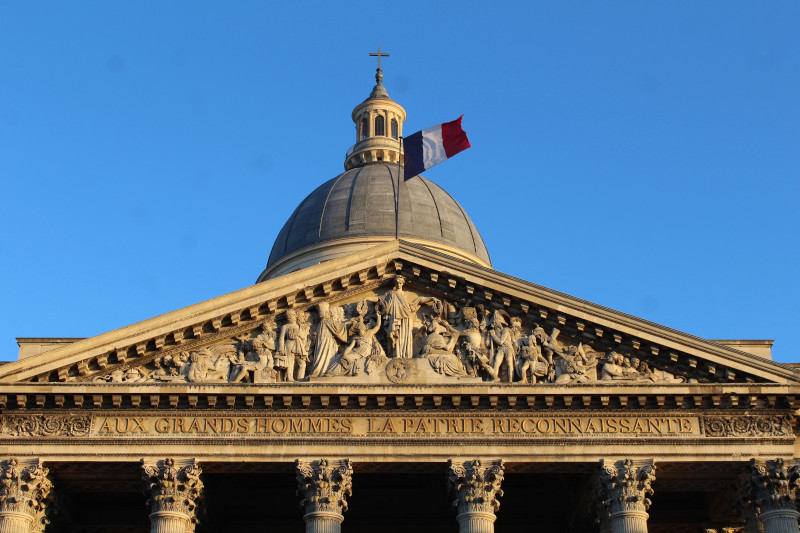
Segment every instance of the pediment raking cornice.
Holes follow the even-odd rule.
[[[793,369],[761,358],[628,315],[403,241],[394,241],[357,254],[318,265],[138,323],[0,367],[0,382],[37,381],[41,382],[86,381],[114,367],[128,367],[143,364],[166,353],[192,349],[253,332],[269,317],[280,315],[288,309],[306,310],[322,301],[340,301],[377,288],[388,287],[395,276],[403,274],[411,288],[452,301],[466,301],[518,316],[528,325],[537,324],[549,330],[555,326],[566,336],[610,350],[640,355],[655,366],[703,376],[712,382],[752,382],[797,383],[800,379]]]

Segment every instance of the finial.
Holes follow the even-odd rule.
[[[381,63],[381,57],[389,57],[389,54],[381,53],[381,48],[379,45],[377,53],[371,53],[368,55],[378,58],[378,68],[376,69],[376,73],[375,77],[377,85],[382,85],[383,76],[382,72]]]

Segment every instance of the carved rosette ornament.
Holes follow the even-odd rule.
[[[464,533],[490,533],[494,531],[495,514],[501,505],[497,499],[503,495],[501,487],[504,476],[504,466],[502,460],[492,462],[484,467],[479,459],[463,462],[449,461],[449,487],[456,497],[453,503],[457,510],[457,519],[459,523],[459,532]]]
[[[42,532],[47,524],[47,512],[52,484],[48,478],[48,469],[41,466],[38,460],[32,465],[24,468],[20,467],[18,459],[13,458],[3,461],[0,471],[0,514],[0,532],[5,533],[23,533]]]
[[[146,493],[149,497],[147,504],[150,509],[151,533],[182,533],[193,532],[198,521],[197,516],[197,506],[202,496],[203,484],[199,477],[202,471],[194,459],[187,466],[176,467],[174,460],[169,457],[153,465],[142,464],[142,475],[146,485]]]
[[[352,495],[352,464],[349,459],[334,461],[322,459],[316,461],[306,461],[296,460],[296,478],[298,485],[297,495],[303,498],[300,505],[306,510],[304,517],[307,533],[340,533],[343,519],[343,512],[348,509],[347,498]]]
[[[649,496],[653,494],[651,485],[655,478],[655,465],[653,460],[635,464],[630,458],[623,461],[609,462],[601,459],[601,467],[599,483],[599,495],[601,502],[601,523],[605,517],[611,522],[610,530],[614,533],[647,533],[647,510],[651,503]]]
[[[753,513],[757,515],[763,524],[763,532],[768,533],[780,533],[797,532],[799,514],[796,509],[796,496],[797,490],[800,485],[800,465],[788,465],[780,458],[773,461],[764,461],[752,459],[748,467],[747,474],[743,482],[743,489],[744,497],[749,501]]]

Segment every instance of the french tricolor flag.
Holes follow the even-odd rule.
[[[413,134],[403,140],[404,156],[404,180],[408,180],[422,172],[429,169],[471,146],[467,137],[461,126],[463,115],[456,120],[431,127]]]

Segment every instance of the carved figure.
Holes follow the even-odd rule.
[[[230,363],[226,355],[215,356],[208,347],[189,354],[189,367],[187,375],[188,382],[202,383],[222,381],[227,381]]]
[[[583,383],[597,380],[597,366],[599,362],[596,352],[580,343],[577,347],[571,346],[563,349],[559,355],[561,372],[557,372],[555,383]]]
[[[483,334],[485,323],[480,319],[476,307],[465,307],[461,309],[462,323],[461,340],[459,350],[467,375],[472,376],[478,376],[479,374],[492,380],[497,376],[492,366],[487,349],[487,342]]]
[[[386,356],[382,347],[375,337],[375,334],[380,330],[381,324],[380,315],[378,315],[376,324],[373,328],[368,328],[360,316],[354,327],[355,333],[350,343],[345,349],[340,359],[339,363],[340,367],[339,374],[354,375],[359,375],[362,365],[367,374],[371,373],[380,363],[386,361]]]
[[[283,325],[278,336],[277,354],[275,358],[275,368],[279,370],[284,381],[291,382],[304,379],[306,366],[308,361],[307,338],[307,333],[297,320],[297,313],[290,308],[286,313],[287,323]]]
[[[275,377],[273,354],[276,348],[274,328],[274,323],[267,322],[261,325],[261,333],[255,337],[243,342],[241,352],[245,354],[237,361],[236,365],[232,365],[230,380],[236,382],[244,380],[252,370],[254,383],[264,383],[273,382]]]
[[[605,381],[622,379],[624,376],[624,370],[622,365],[623,361],[623,357],[616,352],[612,351],[608,355],[601,372],[601,380]]]
[[[521,326],[521,321],[516,317],[511,320],[511,327],[507,327],[506,319],[500,311],[495,311],[490,328],[489,335],[491,340],[495,346],[495,353],[492,366],[494,371],[494,382],[501,381],[500,373],[502,368],[506,368],[507,382],[513,381],[513,376],[516,365],[517,340],[520,334]]]
[[[419,297],[412,293],[402,291],[406,279],[399,275],[395,280],[394,288],[378,298],[367,298],[366,300],[376,304],[376,309],[383,317],[389,345],[389,357],[408,358],[413,357],[413,330],[414,322],[417,311],[421,305],[432,304],[437,301],[441,307],[441,302],[431,297]]]
[[[322,376],[332,371],[336,363],[336,357],[341,343],[345,343],[347,339],[346,323],[331,312],[328,302],[322,302],[318,305],[319,317],[319,322],[316,327],[316,344],[309,376]],[[338,310],[343,310],[337,306]]]
[[[521,338],[519,342],[520,347],[517,373],[521,379],[521,383],[537,383],[537,377],[541,383],[554,377],[554,370],[552,366],[552,362],[547,360],[544,356],[535,335],[531,334],[530,336]]]
[[[466,376],[467,373],[461,361],[453,352],[461,333],[446,321],[426,313],[423,318],[423,325],[427,333],[420,351],[421,356],[429,359],[432,366],[438,373],[451,376]]]
[[[633,358],[633,362],[629,357],[623,357],[622,369],[623,377],[630,379],[635,379],[639,377],[638,364],[639,360],[637,358]]]

